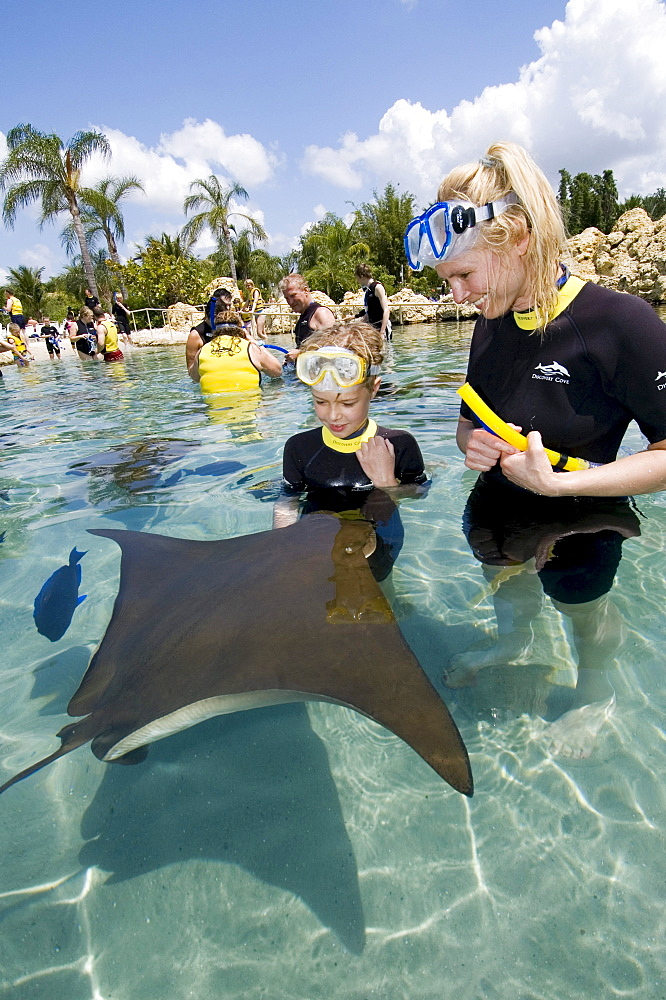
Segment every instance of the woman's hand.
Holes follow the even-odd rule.
[[[395,476],[395,453],[393,445],[389,440],[380,436],[376,436],[363,443],[356,454],[362,468],[375,487],[387,487],[398,486],[399,482]]]
[[[485,472],[493,468],[498,462],[509,456],[516,456],[521,454],[516,448],[494,434],[482,429],[474,429],[469,434],[466,441],[465,456],[465,465],[474,471]],[[511,424],[514,429],[520,431],[521,427]]]
[[[502,457],[500,462],[503,473],[514,484],[541,495],[548,496],[560,496],[561,475],[555,472],[545,452],[539,432],[533,431],[527,435],[528,446],[526,452],[516,452]]]

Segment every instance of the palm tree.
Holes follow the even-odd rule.
[[[20,124],[9,130],[6,137],[8,152],[0,167],[0,190],[6,191],[3,206],[3,220],[8,227],[13,228],[18,210],[41,200],[40,228],[64,211],[69,211],[79,244],[86,280],[93,293],[99,297],[92,263],[80,215],[79,198],[85,199],[88,189],[83,188],[80,181],[82,165],[97,151],[105,156],[110,155],[110,146],[104,134],[94,131],[78,131],[66,144],[58,135],[40,132],[28,124]]]
[[[9,284],[22,303],[26,317],[31,316],[41,319],[42,313],[41,307],[46,290],[45,286],[42,282],[41,277],[44,267],[32,268],[21,265],[15,269],[9,268],[7,272],[9,276]]]
[[[184,236],[182,231],[173,236],[163,231],[159,237],[149,235],[145,237],[143,247],[136,244],[138,252],[134,259],[140,259],[145,251],[150,249],[156,246],[160,247],[164,254],[177,260],[184,259],[194,259],[191,250],[192,240]]]
[[[360,261],[370,256],[370,248],[368,244],[357,239],[355,225],[347,226],[343,220],[332,213],[328,213],[325,217],[309,229],[301,239],[301,250],[299,264],[302,272],[312,287],[325,288],[327,295],[339,295],[347,289],[356,286],[354,268]]]
[[[244,229],[236,236],[231,237],[238,281],[251,278],[266,294],[275,289],[284,272],[280,258],[272,256],[266,250],[256,247],[250,230]],[[229,274],[231,264],[224,241],[220,240],[216,251],[207,258],[213,265],[217,275]]]
[[[211,175],[206,179],[197,179],[190,184],[190,189],[193,193],[187,196],[183,206],[186,214],[201,208],[204,209],[189,219],[182,230],[182,235],[194,243],[207,227],[216,241],[224,240],[230,265],[231,276],[236,282],[237,276],[234,250],[231,239],[231,232],[237,232],[228,219],[232,216],[237,216],[244,219],[249,225],[250,233],[258,240],[267,240],[267,235],[264,229],[256,220],[244,213],[230,210],[231,198],[249,199],[247,191],[237,182],[224,189],[216,175]]]
[[[93,248],[98,237],[102,236],[106,242],[109,258],[117,265],[121,264],[116,241],[125,239],[124,219],[119,207],[120,202],[134,189],[145,193],[142,183],[134,175],[124,177],[108,177],[102,180],[95,186],[86,190],[80,197],[81,207],[81,219],[89,247]],[[61,238],[63,245],[71,257],[78,242],[73,223],[70,223],[63,231]]]

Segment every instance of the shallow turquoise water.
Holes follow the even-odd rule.
[[[666,996],[664,881],[664,691],[662,671],[666,505],[662,497],[641,498],[642,536],[627,541],[612,595],[626,633],[608,670],[618,703],[587,761],[554,756],[538,713],[551,693],[573,683],[571,646],[558,613],[546,603],[527,665],[484,670],[475,686],[450,692],[440,681],[449,657],[492,632],[494,618],[480,569],[460,532],[460,516],[472,481],[455,448],[456,389],[464,373],[469,327],[445,325],[398,329],[386,379],[395,389],[373,405],[379,423],[410,428],[420,443],[434,481],[428,497],[401,505],[406,541],[393,573],[400,626],[455,716],[470,752],[477,790],[470,801],[454,792],[398,739],[350,710],[323,704],[276,707],[215,719],[152,746],[147,762],[130,769],[103,764],[84,747],[7,791],[0,800],[4,854],[0,878],[0,996],[14,1000],[365,999],[554,1000],[624,997],[659,999]],[[306,392],[292,383],[268,385],[255,411],[211,410],[184,374],[181,348],[132,352],[123,366],[82,366],[74,357],[21,372],[7,369],[0,390],[0,622],[4,654],[0,663],[0,757],[3,779],[55,749],[66,706],[108,624],[118,583],[119,553],[115,543],[85,534],[88,527],[122,527],[206,540],[263,531],[271,526],[270,489],[287,435],[313,424]],[[83,601],[63,639],[53,644],[36,632],[32,618],[34,595],[75,546],[83,551]],[[641,447],[635,431],[626,445]]]

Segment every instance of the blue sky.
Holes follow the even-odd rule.
[[[477,158],[493,139],[511,139],[526,144],[556,185],[558,167],[595,172],[612,167],[623,195],[666,187],[666,13],[662,0],[513,0],[503,6],[489,0],[337,0],[265,2],[116,0],[112,3],[32,0],[4,11],[4,35],[27,52],[19,73],[6,64],[0,101],[0,155],[4,155],[4,133],[20,121],[68,139],[76,130],[93,127],[106,132],[114,152],[110,163],[92,162],[83,180],[93,182],[106,175],[138,174],[147,191],[126,206],[127,252],[148,233],[174,232],[183,224],[182,202],[192,180],[212,174],[243,183],[251,196],[244,209],[260,219],[271,237],[268,249],[280,254],[295,244],[301,231],[328,210],[344,215],[391,180],[426,204],[433,199],[439,178],[454,164]],[[66,263],[55,226],[37,230],[36,211],[23,211],[13,232],[0,227],[0,270],[20,264],[45,267],[45,275],[56,272]]]

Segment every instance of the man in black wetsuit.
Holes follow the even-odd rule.
[[[364,311],[361,315],[371,325],[380,331],[387,340],[392,340],[392,330],[390,318],[390,307],[385,289],[382,283],[373,279],[372,271],[367,264],[361,263],[355,268],[355,275],[359,283],[365,292],[364,305]]]
[[[293,330],[296,343],[296,348],[287,354],[287,359],[294,361],[298,354],[302,342],[314,332],[332,326],[335,321],[335,316],[329,308],[316,302],[313,297],[307,281],[299,274],[290,274],[280,281],[280,287],[290,308],[300,316]]]

